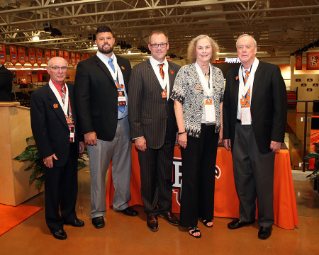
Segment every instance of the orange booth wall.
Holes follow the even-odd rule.
[[[285,229],[293,229],[299,224],[294,190],[290,162],[290,156],[288,150],[282,149],[275,157],[274,192],[274,208],[275,224],[279,227]],[[235,187],[233,172],[232,159],[231,152],[220,147],[218,148],[215,171],[216,172],[215,195],[215,209],[214,214],[216,217],[239,218],[239,202]],[[180,186],[182,178],[181,159],[181,152],[179,146],[175,146],[174,157],[174,162],[172,174],[173,185],[172,192],[172,213],[180,213]],[[132,152],[132,163],[131,186],[131,200],[129,203],[130,206],[137,205],[143,205],[141,197],[141,192],[140,169],[137,151],[133,143]],[[107,209],[109,209],[113,202],[114,190],[111,170],[109,172],[106,195]]]

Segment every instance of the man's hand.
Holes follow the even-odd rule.
[[[271,141],[270,148],[273,152],[279,152],[279,151],[281,147],[281,142]]]
[[[59,160],[58,159],[55,154],[52,155],[43,159],[44,165],[49,168],[52,168],[53,166],[53,157],[55,160]]]
[[[80,143],[79,141],[79,152],[80,154],[84,152],[85,143],[81,141]]]
[[[146,139],[144,137],[140,137],[140,138],[135,139],[135,147],[139,150],[143,152],[145,151],[147,147],[146,146]]]
[[[97,137],[95,132],[93,132],[95,131],[84,134],[84,139],[86,144],[87,143],[89,145],[97,145]]]
[[[231,139],[224,139],[224,146],[226,149],[226,150],[230,151],[229,150],[231,146]]]
[[[178,136],[178,144],[185,149],[187,146],[187,133],[184,133]]]

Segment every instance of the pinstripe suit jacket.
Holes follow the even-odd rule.
[[[167,100],[166,98],[162,98],[161,92],[163,90],[151,65],[150,59],[135,66],[132,71],[129,84],[130,89],[129,100],[129,111],[130,133],[132,139],[144,136],[146,140],[146,147],[153,149],[158,149],[162,147],[164,143],[166,131],[168,131],[173,143],[175,140],[175,134],[177,129],[174,111],[174,104],[172,99]],[[168,61],[168,71],[170,87],[170,95],[173,87],[175,77],[180,67],[180,66],[172,62]]]

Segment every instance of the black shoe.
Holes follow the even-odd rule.
[[[138,212],[132,208],[130,207],[128,207],[123,210],[119,211],[128,216],[137,216],[138,214]]]
[[[104,217],[102,216],[98,217],[96,217],[92,218],[92,223],[95,228],[100,229],[98,228],[103,228],[105,225]]]
[[[179,221],[175,215],[174,215],[170,212],[167,212],[163,213],[159,213],[159,217],[164,218],[168,223],[172,225],[177,226],[179,225]]]
[[[231,229],[237,229],[247,225],[252,224],[255,222],[253,221],[244,222],[238,219],[237,219],[235,220],[234,220],[228,224],[228,228]]]
[[[270,237],[272,231],[272,227],[260,227],[260,229],[258,233],[258,238],[261,239],[265,240],[266,239]]]
[[[81,220],[77,218],[76,219],[70,222],[65,223],[65,224],[70,225],[74,227],[82,227],[84,226],[84,222]]]
[[[55,238],[60,240],[64,240],[67,238],[67,234],[66,233],[63,229],[61,230],[55,231],[57,232],[51,231],[51,232]]]
[[[150,215],[152,216],[147,216],[147,225],[150,230],[154,232],[156,232],[157,231],[159,227],[158,226],[158,221],[156,216],[154,215]]]

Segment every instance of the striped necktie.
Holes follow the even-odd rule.
[[[164,64],[164,63],[160,64],[159,65],[160,71],[159,71],[162,78],[164,80],[165,75],[164,72],[163,68]]]
[[[242,96],[241,101],[241,107],[243,108],[250,107],[250,97],[251,93],[250,92],[250,87],[245,95],[246,96]],[[250,72],[249,70],[245,70],[245,74],[244,81],[245,87],[247,82],[247,81],[249,77]]]

